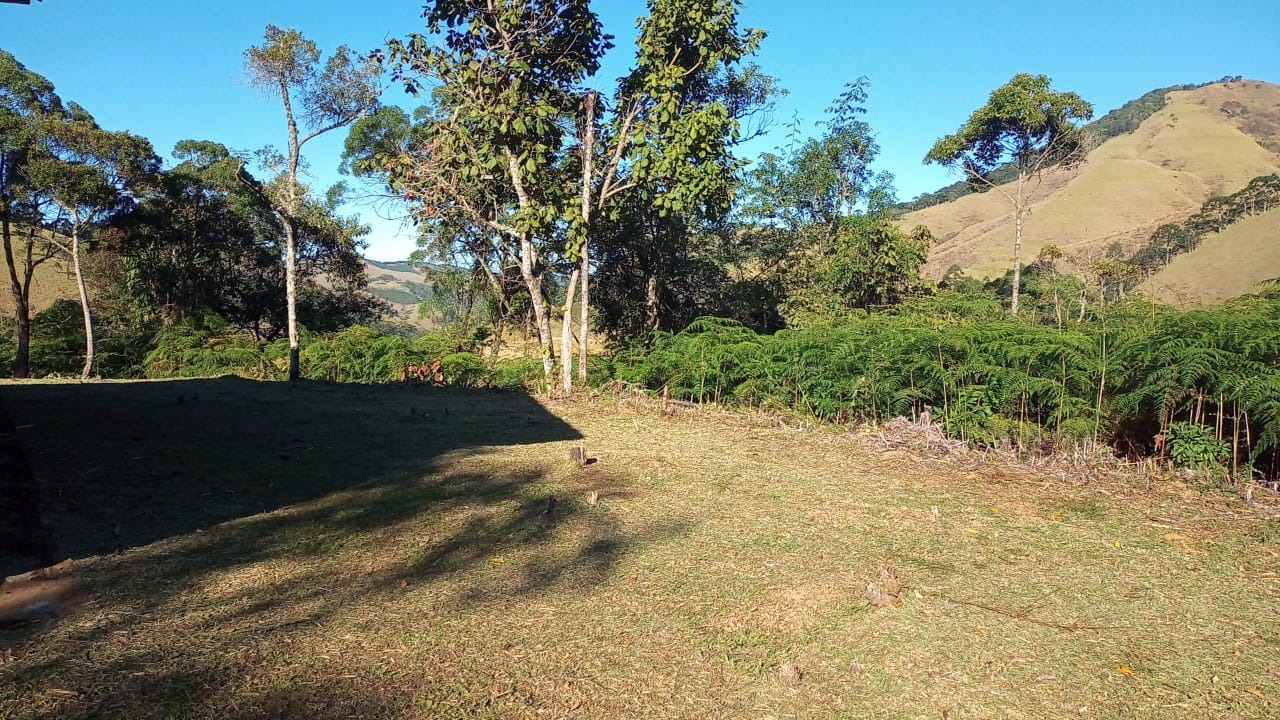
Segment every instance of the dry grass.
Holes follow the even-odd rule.
[[[1174,258],[1170,265],[1143,283],[1138,290],[1164,303],[1184,308],[1221,302],[1227,299],[1259,291],[1260,284],[1280,277],[1280,208],[1237,222],[1219,234],[1207,235],[1194,251]]]
[[[1036,195],[1024,232],[1023,261],[1030,262],[1044,246],[1053,242],[1076,257],[1080,266],[1104,254],[1112,243],[1119,242],[1130,253],[1162,223],[1182,221],[1196,211],[1209,196],[1237,191],[1256,176],[1280,172],[1280,86],[1251,82],[1210,85],[1193,91],[1171,93],[1168,105],[1143,123],[1135,132],[1109,140],[1091,153],[1085,166],[1074,172],[1048,172]],[[996,192],[973,195],[905,216],[904,225],[926,224],[941,241],[931,254],[926,273],[938,278],[954,263],[979,279],[1001,276],[1012,264],[1013,221],[1011,204]],[[1222,109],[1228,103],[1237,103],[1237,115],[1229,116]]]
[[[735,414],[601,400],[547,407],[518,395],[388,388],[222,382],[9,386],[3,394],[40,476],[50,482],[46,513],[75,558],[84,604],[70,617],[1,634],[0,718],[168,717],[697,718],[1265,718],[1280,713],[1280,524],[1227,498],[1166,482],[1150,488],[1030,475],[1007,465],[881,449],[877,438]],[[897,605],[873,609],[863,591],[889,564],[904,584]],[[579,471],[568,451],[581,442],[596,461]]]
[[[42,263],[36,268],[31,285],[30,302],[32,316],[48,308],[59,299],[77,300],[78,294],[70,264],[58,256]],[[0,291],[0,313],[13,317],[14,303],[6,274],[3,283],[3,291]],[[13,250],[16,260],[21,263],[26,251],[26,237],[16,226],[12,233]],[[0,260],[0,272],[8,272],[3,270],[3,260]],[[23,272],[20,264],[19,273]]]

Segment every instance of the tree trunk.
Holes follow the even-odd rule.
[[[646,317],[650,332],[659,330],[661,321],[659,291],[658,290],[658,283],[656,275],[650,275],[647,281],[646,290]]]
[[[595,173],[594,162],[596,104],[598,96],[595,92],[589,92],[584,99],[585,116],[584,123],[584,137],[581,148],[583,169],[582,184],[583,243],[581,253],[579,275],[581,279],[582,289],[580,317],[579,352],[579,378],[585,386],[587,379],[588,344],[589,328],[589,279],[590,275],[589,262],[589,247],[594,215],[592,211],[592,185]]]
[[[544,369],[544,378],[549,385],[554,377],[555,358],[550,321],[546,300],[543,290],[543,274],[537,268],[537,260],[532,238],[528,233],[523,233],[520,238],[521,254],[521,272],[529,292],[540,344]]]
[[[12,374],[14,379],[23,379],[29,377],[30,310],[23,284],[19,279],[12,247],[10,213],[7,201],[0,209],[0,232],[3,238],[3,248],[15,309],[15,318],[17,334],[17,345]],[[30,257],[30,249],[28,245],[28,257]]]
[[[1018,195],[1015,202],[1015,236],[1013,256],[1013,274],[1012,291],[1011,314],[1016,317],[1019,312],[1021,269],[1021,250],[1023,226],[1024,204],[1022,189],[1022,179],[1020,177]]]
[[[74,270],[82,308],[84,328],[86,335],[86,355],[81,375],[81,379],[89,379],[95,359],[95,342],[91,308],[81,264],[80,239],[79,229],[73,225],[71,250]]]
[[[566,289],[566,296],[562,320],[561,352],[560,352],[562,376],[562,389],[566,396],[571,395],[573,388],[573,362],[574,354],[572,350],[573,336],[573,300],[579,277],[579,270],[575,268],[572,273]]]
[[[578,373],[580,382],[585,386],[588,377],[587,373],[589,321],[589,262],[588,249],[589,241],[584,241],[583,252],[580,274],[582,288],[580,306],[579,362]]]
[[[286,254],[285,261],[286,283],[287,325],[289,344],[288,382],[296,382],[300,377],[300,346],[296,305],[297,293],[296,242],[294,220],[286,215],[284,222],[286,241]]]

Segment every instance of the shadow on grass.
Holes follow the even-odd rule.
[[[347,386],[313,383],[294,385],[227,379],[162,382],[13,385],[1,390],[41,487],[44,521],[54,533],[58,555],[75,558],[110,553],[356,488],[420,477],[439,456],[452,451],[580,439],[581,435],[525,393],[441,389],[416,386]],[[510,488],[478,488],[477,494],[501,494]]]
[[[103,556],[80,573],[91,611],[0,635],[23,656],[0,668],[0,675],[19,695],[0,694],[0,716],[53,717],[373,717],[395,714],[403,703],[376,699],[380,680],[357,673],[331,684],[288,669],[308,662],[308,646],[330,621],[409,608],[468,608],[546,592],[592,587],[608,578],[629,548],[685,534],[678,522],[636,530],[570,496],[578,490],[605,483],[613,497],[625,497],[627,489],[595,468],[568,470],[568,453],[551,448],[504,461],[502,448],[578,440],[583,436],[525,394],[424,388],[281,384],[224,379],[195,381],[9,386],[2,392],[42,490],[43,517],[64,557]],[[46,694],[49,688],[70,688],[75,697]]]

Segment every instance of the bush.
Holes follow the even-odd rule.
[[[215,315],[204,315],[186,319],[160,331],[153,340],[153,349],[144,357],[143,366],[145,376],[150,378],[209,377],[231,374],[260,379],[278,379],[284,376],[279,363],[282,353],[278,344],[264,344],[253,341]],[[287,343],[283,350],[283,357],[287,362]]]
[[[463,352],[447,355],[441,359],[441,371],[447,384],[452,385],[471,388],[480,387],[488,384],[489,369],[484,360],[474,353]]]
[[[544,374],[542,361],[538,358],[520,358],[500,361],[494,363],[489,373],[488,383],[491,387],[506,389],[523,389],[530,390],[541,387],[544,381]]]
[[[1167,438],[1167,444],[1171,460],[1179,467],[1197,470],[1214,470],[1224,468],[1230,456],[1230,446],[1224,440],[1219,440],[1211,429],[1203,425],[1181,422],[1175,422],[1170,425]]]

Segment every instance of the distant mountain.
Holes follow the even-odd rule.
[[[1145,244],[1159,225],[1182,222],[1200,210],[1206,199],[1239,191],[1256,177],[1280,172],[1280,86],[1260,81],[1235,79],[1167,93],[1163,104],[1126,132],[1119,133],[1094,149],[1080,168],[1047,171],[1035,194],[1024,232],[1023,259],[1030,263],[1045,245],[1055,244],[1071,255],[1078,268],[1119,248],[1126,258]],[[1004,274],[1011,266],[1013,231],[1012,207],[998,192],[968,194],[945,203],[905,214],[904,225],[925,224],[940,241],[932,251],[924,273],[937,279],[955,265],[974,277],[989,278]],[[1236,288],[1231,295],[1251,291],[1241,279],[1247,276],[1280,277],[1280,257],[1266,251],[1277,241],[1273,223],[1258,219],[1224,234],[1231,246],[1211,242],[1175,263],[1184,278],[1196,277],[1197,283],[1181,281],[1183,305],[1214,301],[1224,297],[1209,287]],[[1150,280],[1149,288],[1176,284],[1159,276],[1174,269],[1173,265]],[[1128,114],[1131,122],[1145,110]]]
[[[418,309],[421,303],[434,297],[432,287],[423,270],[407,261],[389,262],[378,262],[365,259],[365,273],[368,280],[368,292],[388,303],[397,319],[425,329],[429,323],[419,317]]]

